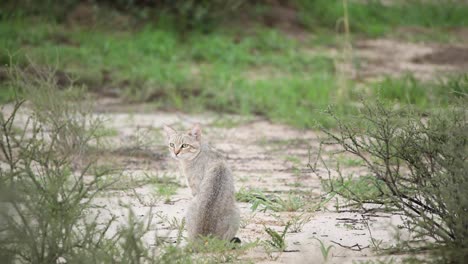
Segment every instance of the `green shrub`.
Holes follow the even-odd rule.
[[[62,127],[68,126],[49,127],[31,117],[25,125],[16,123],[16,111],[20,109],[21,103],[17,103],[13,112],[10,116],[0,115],[1,138],[0,142],[2,162],[7,168],[0,170],[0,184],[3,195],[1,199],[2,208],[0,218],[2,226],[0,234],[0,246],[2,252],[6,252],[11,258],[20,263],[55,263],[63,258],[67,260],[76,259],[91,248],[99,247],[103,235],[101,230],[93,223],[95,219],[86,218],[86,211],[90,208],[93,197],[102,190],[101,181],[109,173],[105,171],[97,172],[87,165],[77,172],[73,172],[73,158],[78,153],[70,152],[65,152],[60,143],[64,142]],[[72,140],[70,135],[65,141]]]
[[[460,1],[455,0],[447,1],[430,0],[430,1],[413,0],[405,1],[394,1],[397,3],[387,4],[380,0],[357,1],[345,0],[296,0],[299,10],[300,17],[303,23],[308,26],[315,29],[319,27],[323,27],[343,31],[344,2],[347,1],[347,6],[351,31],[356,32],[362,32],[374,36],[382,35],[390,30],[394,27],[401,26],[445,27],[452,26],[464,26],[468,25],[468,20],[465,14],[468,10],[468,6]]]
[[[394,111],[380,103],[366,104],[358,119],[345,122],[337,118],[338,132],[324,130],[330,138],[326,143],[338,144],[346,151],[361,159],[376,179],[364,182],[372,185],[373,192],[358,192],[349,184],[338,184],[334,181],[328,182],[335,192],[358,202],[382,204],[389,206],[404,213],[407,228],[419,238],[431,238],[440,243],[466,251],[466,243],[468,239],[468,169],[467,155],[468,151],[467,105],[462,103],[440,112],[433,111],[428,117],[424,117],[408,109],[404,111]]]
[[[81,96],[73,91],[77,88],[60,92],[51,74],[44,75],[27,73],[17,70],[12,70],[11,85],[22,97],[30,99],[26,101],[17,101],[12,107],[6,106],[0,113],[0,259],[2,263],[57,263],[65,261],[69,263],[139,263],[143,259],[152,259],[142,238],[147,232],[149,226],[135,221],[130,210],[128,224],[120,226],[115,234],[110,234],[109,227],[115,224],[116,216],[102,218],[102,213],[93,203],[93,198],[102,192],[114,182],[112,175],[117,172],[97,163],[96,149],[99,145],[99,130],[101,123],[89,115],[91,108],[79,103]]]

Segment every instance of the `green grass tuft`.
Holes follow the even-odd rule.
[[[430,108],[434,106],[446,106],[456,101],[460,96],[468,94],[468,74],[458,75],[447,78],[449,79],[433,82],[427,82],[421,81],[410,75],[399,78],[388,78],[376,85],[378,95],[383,99],[387,100],[393,103],[400,103],[414,105],[421,109]]]

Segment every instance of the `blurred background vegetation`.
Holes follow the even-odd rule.
[[[445,106],[458,96],[453,91],[466,92],[467,76],[462,74],[454,74],[447,79],[419,80],[410,73],[404,76],[362,79],[339,66],[348,64],[358,72],[362,62],[352,54],[352,45],[361,39],[394,37],[412,42],[428,41],[450,43],[463,41],[448,33],[468,25],[468,5],[462,0],[427,1],[329,0],[186,0],[182,1],[160,0],[59,0],[5,0],[0,5],[0,78],[1,84],[0,101],[9,101],[13,93],[7,84],[6,69],[11,64],[26,68],[32,62],[43,67],[52,67],[55,71],[57,82],[63,86],[71,81],[84,86],[91,92],[98,95],[119,97],[128,102],[149,102],[157,109],[196,112],[208,110],[232,113],[262,115],[272,120],[283,122],[299,127],[310,128],[317,124],[331,126],[335,124],[331,118],[321,113],[329,104],[336,105],[336,111],[343,116],[353,114],[363,96],[370,97],[380,96],[387,100],[401,104],[412,104],[423,110],[430,106]],[[397,28],[414,27],[418,28],[407,34],[399,34]],[[325,51],[330,48],[339,52],[337,56]]]

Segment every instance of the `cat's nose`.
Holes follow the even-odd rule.
[[[175,149],[175,154],[176,156],[180,153],[181,149],[179,148],[180,149]]]

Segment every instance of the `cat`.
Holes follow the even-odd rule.
[[[227,166],[221,155],[201,140],[201,128],[199,124],[195,124],[188,132],[179,132],[168,126],[164,126],[167,138],[168,147],[172,157],[178,161],[180,169],[185,176],[193,196],[186,215],[186,219],[188,235],[189,240],[193,240],[203,236],[211,236],[220,239],[240,243],[239,239],[235,237],[240,225],[240,213],[235,200],[235,191],[233,177],[231,171]]]

